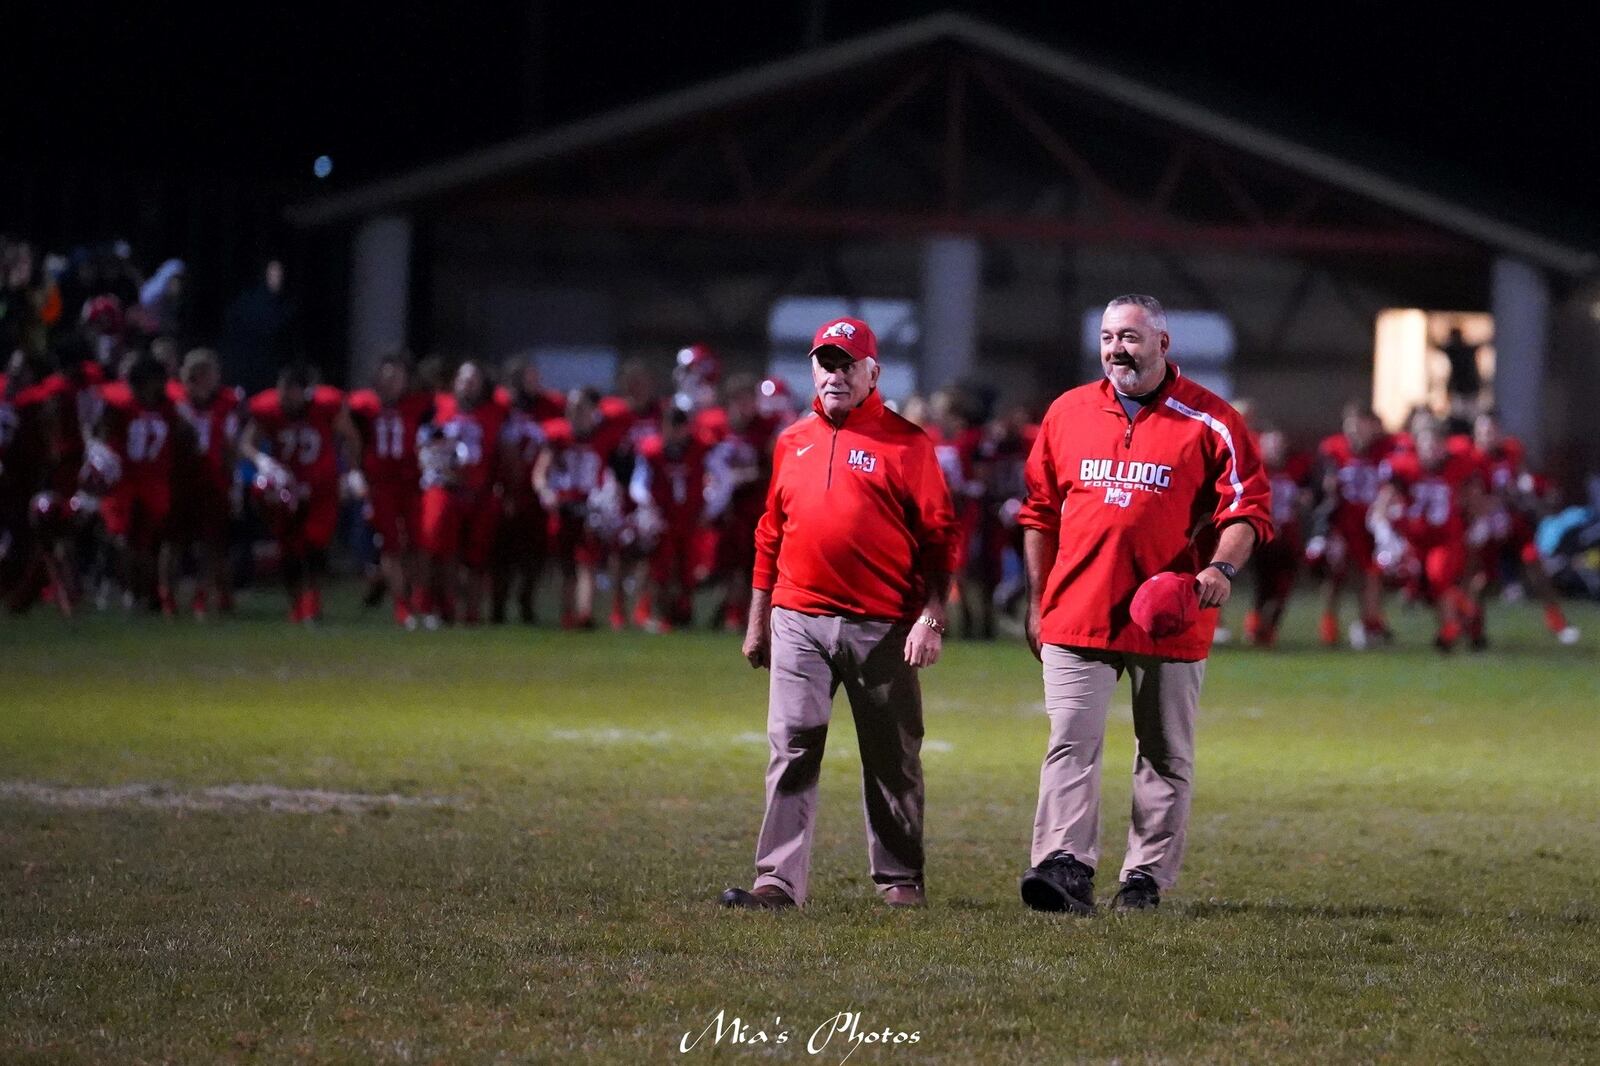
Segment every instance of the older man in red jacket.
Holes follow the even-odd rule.
[[[1151,909],[1176,881],[1185,845],[1191,790],[1196,706],[1219,608],[1228,600],[1235,573],[1272,533],[1269,483],[1240,415],[1217,395],[1181,376],[1169,359],[1165,312],[1153,297],[1132,294],[1110,301],[1102,320],[1099,349],[1106,379],[1065,392],[1049,409],[1026,467],[1028,497],[1020,517],[1031,596],[1026,630],[1032,651],[1042,662],[1051,738],[1042,769],[1030,868],[1021,880],[1022,899],[1033,909],[1090,913],[1094,908],[1093,877],[1099,854],[1100,763],[1110,699],[1122,673],[1130,675],[1136,742],[1132,819],[1116,909]],[[1157,638],[1134,621],[1130,607],[1140,584],[1161,571],[1193,576],[1201,612],[1187,630]]]
[[[953,527],[950,498],[931,442],[920,428],[886,408],[876,388],[879,372],[874,334],[863,321],[843,317],[818,329],[811,355],[815,389],[814,414],[791,425],[776,440],[767,506],[757,529],[752,604],[743,653],[752,666],[771,668],[768,728],[770,755],[753,890],[729,889],[720,899],[724,906],[774,910],[803,905],[807,895],[818,780],[834,692],[843,685],[851,704],[861,753],[871,877],[889,906],[924,906],[923,787],[920,754],[923,726],[918,669],[936,663],[945,626]]]

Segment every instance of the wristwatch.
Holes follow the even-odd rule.
[[[1216,569],[1231,582],[1236,579],[1237,569],[1233,564],[1223,561],[1212,561],[1208,566]]]
[[[945,624],[940,622],[930,614],[924,614],[916,621],[920,624],[926,625],[936,633],[942,635],[946,632],[946,628]]]

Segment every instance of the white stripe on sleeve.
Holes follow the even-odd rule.
[[[1236,510],[1242,502],[1243,486],[1238,474],[1236,453],[1232,436],[1228,427],[1224,423],[1210,415],[1192,408],[1169,396],[1165,402],[1168,407],[1189,418],[1197,420],[1208,427],[1220,436],[1229,453],[1228,468],[1230,483],[1235,493],[1235,499],[1229,506],[1229,510]]]

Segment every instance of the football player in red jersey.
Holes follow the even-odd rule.
[[[547,447],[537,459],[533,474],[534,485],[547,512],[552,515],[552,552],[562,572],[562,627],[570,629],[592,629],[596,569],[605,560],[609,535],[621,521],[620,488],[601,448],[604,443],[597,433],[599,396],[593,389],[581,389],[569,394],[566,418],[546,423]]]
[[[1349,635],[1351,646],[1362,650],[1373,641],[1393,639],[1382,613],[1383,574],[1375,559],[1373,537],[1366,520],[1381,484],[1380,465],[1393,448],[1374,412],[1354,402],[1345,407],[1342,433],[1326,438],[1319,447],[1323,499],[1318,509],[1317,530],[1307,546],[1307,556],[1325,571],[1320,636],[1323,644],[1331,646],[1338,642],[1337,604],[1342,588],[1353,580],[1359,584],[1360,619],[1351,625]]]
[[[640,513],[651,515],[649,522],[656,532],[649,554],[649,601],[652,607],[644,629],[658,633],[692,623],[692,598],[696,582],[692,554],[705,506],[706,445],[693,430],[688,413],[674,408],[666,414],[662,434],[648,438],[641,444],[630,485],[630,497]]]
[[[627,462],[630,472],[633,453],[632,446],[660,430],[663,398],[658,376],[647,361],[632,357],[618,367],[615,394],[600,396],[596,403],[599,419],[596,430],[609,456],[618,455]],[[565,417],[572,397],[570,393],[563,398],[563,405],[556,417]]]
[[[564,416],[566,405],[566,395],[558,390],[544,387],[540,370],[534,361],[526,357],[518,356],[506,360],[502,366],[502,384],[495,388],[496,401],[503,406],[516,408],[541,423]]]
[[[457,369],[452,394],[439,398],[432,422],[421,429],[422,486],[420,544],[429,564],[424,596],[424,625],[431,629],[457,618],[470,625],[479,623],[489,582],[489,569],[501,513],[501,437],[508,410],[497,401],[485,366],[469,358]]]
[[[983,426],[970,464],[979,490],[976,541],[970,546],[962,600],[965,636],[987,640],[995,638],[997,597],[1005,574],[1007,551],[1014,554],[1020,566],[1024,534],[1017,520],[1027,493],[1023,470],[1037,436],[1039,427],[1031,422],[1026,409],[1013,407]]]
[[[956,522],[953,545],[953,577],[949,606],[960,614],[962,634],[969,637],[974,633],[975,618],[964,578],[973,567],[971,552],[977,542],[982,515],[981,500],[984,488],[976,466],[977,450],[983,434],[973,396],[952,387],[937,390],[928,403],[930,423],[926,430],[935,447],[935,453],[951,496]]]
[[[1528,470],[1523,443],[1503,433],[1493,412],[1483,412],[1475,420],[1473,441],[1476,457],[1485,474],[1489,493],[1485,516],[1480,520],[1471,566],[1470,588],[1481,613],[1487,593],[1506,572],[1520,573],[1528,591],[1541,601],[1546,628],[1564,645],[1576,644],[1581,632],[1567,620],[1533,538],[1539,520],[1549,509],[1550,488],[1545,479]]]
[[[668,407],[661,396],[657,375],[643,359],[629,359],[618,369],[616,394],[601,397],[598,402],[598,422],[592,436],[593,446],[604,456],[621,497],[617,501],[611,488],[604,488],[596,502],[602,509],[603,572],[613,591],[609,625],[619,631],[628,625],[627,599],[631,591],[634,595],[633,624],[645,628],[653,614],[647,591],[652,553],[660,530],[651,524],[656,516],[640,512],[626,490],[638,462],[642,442],[662,432],[664,410]],[[613,510],[618,514],[605,518]]]
[[[1257,446],[1271,488],[1272,520],[1277,533],[1274,539],[1258,548],[1252,559],[1255,583],[1253,608],[1246,614],[1244,625],[1246,639],[1258,646],[1269,648],[1275,646],[1278,632],[1301,567],[1305,546],[1303,516],[1310,505],[1313,464],[1309,457],[1290,453],[1287,435],[1271,426],[1261,429]]]
[[[673,398],[673,406],[692,414],[716,406],[717,390],[721,375],[721,362],[712,348],[704,343],[694,343],[683,348],[677,353],[673,375],[676,392]]]
[[[773,438],[800,417],[801,408],[789,384],[782,377],[768,376],[758,384],[758,417],[769,425]]]
[[[290,621],[310,624],[321,618],[320,586],[326,571],[328,549],[337,527],[340,464],[349,472],[353,490],[360,494],[360,441],[339,389],[317,384],[310,366],[300,362],[283,368],[276,386],[249,399],[248,418],[238,450],[257,467],[256,487],[281,551],[284,583],[291,602]]]
[[[218,356],[211,349],[197,348],[185,354],[177,380],[167,382],[167,395],[189,427],[195,448],[179,454],[174,486],[173,539],[178,550],[194,548],[197,584],[191,606],[197,620],[204,620],[214,603],[218,610],[231,611],[232,593],[227,563],[229,533],[232,516],[235,458],[243,404],[241,389],[222,386]]]
[[[101,410],[100,387],[108,382],[102,365],[92,360],[79,358],[75,350],[63,358],[59,369],[45,378],[42,386],[49,400],[48,409],[50,415],[47,430],[49,449],[50,488],[68,497],[76,492],[79,473],[85,461],[86,428],[97,425]]]
[[[50,392],[42,385],[43,367],[20,350],[13,352],[0,379],[0,593],[13,611],[26,610],[36,597],[41,577],[37,572],[38,548],[35,523],[30,518],[30,504],[36,493],[50,489],[50,434],[52,417]],[[62,607],[70,613],[70,598]]]
[[[765,506],[772,443],[778,431],[793,421],[781,423],[762,408],[762,399],[772,394],[761,392],[761,386],[771,386],[774,378],[757,385],[747,375],[730,378],[725,399],[727,433],[708,448],[705,463],[705,519],[716,531],[716,555],[711,578],[722,590],[718,616],[725,631],[742,633],[747,626],[755,550],[755,530]]]
[[[372,388],[352,393],[349,403],[352,421],[361,439],[362,463],[366,492],[364,514],[374,534],[384,586],[393,598],[394,622],[407,629],[416,625],[412,610],[419,586],[415,551],[419,532],[421,488],[417,448],[419,429],[432,418],[436,398],[430,393],[412,388],[410,363],[403,354],[390,354],[379,360]]]
[[[165,615],[174,615],[173,585],[175,555],[169,542],[176,453],[195,451],[188,424],[179,416],[166,393],[166,370],[155,360],[141,354],[129,364],[124,382],[107,384],[100,391],[102,410],[93,436],[115,454],[122,475],[101,502],[101,517],[120,559],[125,588],[132,600],[156,607]]]
[[[1397,452],[1384,461],[1383,484],[1373,506],[1371,519],[1376,541],[1386,541],[1391,530],[1405,541],[1417,563],[1421,594],[1437,611],[1439,626],[1435,644],[1443,652],[1452,650],[1465,631],[1475,649],[1487,646],[1482,614],[1463,588],[1467,562],[1467,532],[1471,519],[1482,512],[1483,493],[1481,468],[1469,455],[1450,451],[1439,426],[1423,425],[1413,429],[1415,452]]]
[[[515,587],[520,622],[531,625],[536,622],[535,601],[547,554],[549,518],[533,485],[533,470],[546,441],[544,423],[560,415],[564,406],[553,406],[551,391],[542,388],[539,372],[531,362],[519,358],[508,361],[503,368],[508,387],[502,390],[507,414],[501,437],[503,490],[501,519],[493,557],[490,619],[495,625],[506,622],[508,603]]]

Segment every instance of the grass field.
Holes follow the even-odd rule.
[[[313,633],[279,624],[277,600],[261,601],[255,618],[206,628],[95,617],[71,626],[44,615],[0,627],[0,1062],[214,1061],[911,1062],[1600,1061],[1600,671],[1595,665],[1600,613],[1578,610],[1584,644],[1557,648],[1528,608],[1498,610],[1494,651],[1440,661],[1421,616],[1401,616],[1402,649],[1359,655],[1311,649],[1304,607],[1283,653],[1225,649],[1212,658],[1203,701],[1190,855],[1183,882],[1155,914],[1077,919],[1027,913],[1017,901],[1045,732],[1037,665],[1016,645],[953,644],[927,679],[930,909],[890,913],[867,885],[853,733],[842,705],[825,770],[812,905],[797,915],[726,914],[713,905],[724,886],[748,883],[763,772],[765,676],[743,666],[732,638],[695,633],[658,637],[517,630],[399,634],[340,599],[332,623]],[[1102,896],[1110,896],[1125,831],[1131,739],[1124,695],[1108,740]],[[917,1033],[915,1044],[811,1039],[842,1011],[859,1013],[857,1032]],[[785,1044],[702,1041],[680,1053],[721,1011]],[[235,784],[393,798],[215,790]]]

